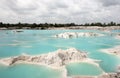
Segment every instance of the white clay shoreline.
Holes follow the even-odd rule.
[[[32,55],[22,54],[21,56],[17,56],[13,57],[5,58],[0,59],[0,63],[1,63],[7,66],[19,64],[31,64],[43,66],[49,67],[53,69],[63,71],[62,74],[62,78],[68,78],[67,73],[67,71],[65,67],[67,64],[74,63],[87,63],[92,64],[98,67],[100,67],[98,63],[96,63],[96,61],[99,62],[99,60],[97,60],[91,59],[87,57],[87,53],[83,52],[80,51],[74,48],[69,48],[71,49],[63,50],[57,50],[57,51],[46,54],[37,55],[31,56]],[[57,61],[53,61],[53,64],[49,64],[49,62],[51,58],[54,58],[54,59],[51,60],[58,59]],[[44,60],[42,59],[43,62],[39,62],[40,58],[38,57],[44,58]],[[36,58],[36,62],[34,59],[34,61],[31,59]],[[103,70],[103,74],[105,73]],[[13,60],[18,59],[15,61]],[[64,62],[63,63],[63,64],[60,63]],[[59,60],[58,58],[59,56]],[[64,59],[65,57],[65,61]],[[54,57],[55,55],[55,58]],[[44,62],[45,61],[47,62]]]
[[[55,69],[62,71],[63,71],[62,74],[62,78],[117,78],[115,77],[119,78],[120,74],[118,73],[106,73],[103,71],[101,75],[97,76],[76,76],[68,77],[67,75],[67,71],[65,67],[67,64],[72,63],[85,63],[83,62],[95,65],[99,67],[100,67],[98,63],[95,62],[98,61],[99,63],[99,60],[97,60],[91,59],[87,57],[87,53],[80,51],[74,48],[71,48],[66,50],[61,50],[61,49],[54,52],[53,52],[46,54],[37,55],[31,56],[32,55],[23,54],[20,56],[11,57],[7,58],[2,58],[0,59],[0,63],[1,63],[8,66],[16,64],[29,64],[40,65],[49,67]],[[51,60],[54,60],[52,65],[50,62],[49,64],[49,62],[51,58],[55,58]],[[38,61],[41,59],[42,59],[42,60],[43,61]],[[117,47],[119,50],[120,45],[119,47]],[[44,61],[43,59],[42,58],[44,58]],[[40,58],[38,57],[42,57]]]
[[[77,62],[87,62],[93,64],[97,66],[100,66],[95,62],[97,61],[98,63],[98,60],[94,60],[87,57],[87,53],[83,52],[80,51],[74,48],[69,48],[71,49],[63,50],[60,49],[55,52],[52,52],[47,54],[35,55],[33,56],[24,54],[19,56],[16,56],[8,58],[4,58],[0,59],[0,63],[4,64],[8,66],[16,63],[23,63],[21,62],[25,63],[34,64],[47,65],[53,67],[51,66],[59,68],[58,67],[66,66],[65,65],[67,64]]]
[[[99,30],[104,31],[115,30],[119,30],[120,28],[120,26],[109,26],[105,27],[95,26],[73,26],[69,27],[49,27],[48,30],[71,30],[69,29],[73,30],[77,30],[75,29],[80,30]]]
[[[111,48],[99,50],[101,51],[109,54],[115,55],[119,57],[120,57],[120,45],[116,46]]]
[[[120,40],[120,33],[118,33],[115,37],[115,38]]]
[[[59,38],[63,38],[67,39],[72,38],[85,37],[93,37],[104,36],[104,34],[97,33],[91,32],[64,32],[66,33],[62,33],[54,35],[54,37]]]

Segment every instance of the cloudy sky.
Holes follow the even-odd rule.
[[[120,0],[0,0],[0,21],[7,23],[16,23],[20,22],[27,23],[42,23],[46,22],[51,23],[68,23],[72,22],[80,24],[82,23],[89,22],[109,22],[111,21],[120,22]]]

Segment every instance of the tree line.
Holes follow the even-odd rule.
[[[36,28],[41,27],[39,28],[43,29],[51,27],[64,27],[77,26],[99,26],[103,27],[110,26],[120,26],[120,23],[113,22],[107,23],[99,23],[101,22],[92,23],[78,24],[73,23],[61,24],[53,23],[55,24],[51,23],[41,23],[39,24],[35,23],[31,24],[27,23],[20,23],[20,22],[16,24],[13,24],[0,22],[0,27],[11,28],[9,27],[14,27],[20,29],[24,28],[22,27]]]

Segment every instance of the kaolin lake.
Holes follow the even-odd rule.
[[[55,51],[59,49],[67,49],[73,47],[84,52],[86,52],[88,53],[88,57],[93,59],[100,60],[101,60],[99,63],[100,67],[98,67],[92,64],[84,63],[71,63],[67,65],[66,66],[68,76],[81,75],[96,76],[101,74],[104,72],[116,72],[117,66],[120,65],[120,58],[116,57],[118,56],[108,54],[100,51],[102,49],[112,48],[113,47],[117,45],[120,45],[120,40],[115,39],[113,34],[112,36],[107,32],[95,30],[21,30],[24,32],[20,32],[18,33],[13,30],[0,30],[0,58],[4,58],[9,57],[16,56],[20,55],[24,53],[31,55],[43,54]],[[10,66],[5,66],[1,64],[0,65],[0,78],[61,78],[62,76],[62,70],[56,70],[48,67],[36,65],[25,64],[21,64]],[[52,36],[64,32],[95,32],[104,34],[106,36],[94,37],[86,37],[72,38],[70,39],[56,38]],[[111,31],[111,33],[120,33],[120,30],[113,30],[115,31]]]

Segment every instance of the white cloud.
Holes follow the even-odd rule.
[[[119,15],[120,9],[120,1],[118,0],[112,1],[114,0],[1,0],[0,5],[0,18],[2,22],[6,22],[13,23],[21,22],[34,23],[34,22],[39,23],[44,22],[55,23],[62,23],[73,22],[77,23],[94,22],[107,22],[112,21],[119,22],[120,14]]]

